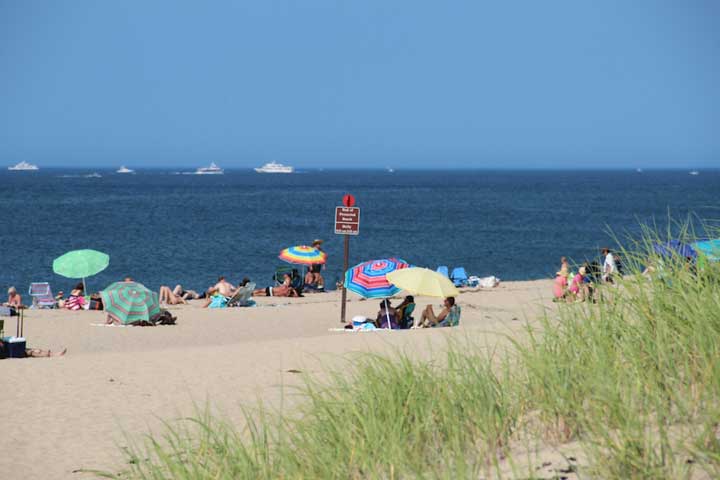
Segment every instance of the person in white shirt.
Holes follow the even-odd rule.
[[[603,270],[603,274],[602,279],[606,282],[613,283],[612,276],[616,273],[617,269],[615,259],[609,248],[603,248],[602,253],[604,257]]]

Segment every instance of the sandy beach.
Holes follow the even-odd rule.
[[[178,318],[178,325],[149,328],[96,326],[104,321],[104,312],[49,310],[27,310],[24,330],[30,347],[56,349],[67,347],[66,357],[0,361],[0,375],[7,385],[0,401],[5,433],[0,437],[0,469],[12,478],[93,478],[83,470],[119,471],[123,466],[122,447],[151,430],[160,431],[161,422],[192,413],[195,407],[207,405],[230,420],[242,422],[241,406],[253,406],[260,400],[276,407],[291,408],[296,398],[286,387],[299,384],[297,371],[319,375],[328,367],[345,365],[353,352],[389,352],[399,348],[423,358],[442,348],[449,337],[468,338],[493,346],[503,341],[502,335],[520,329],[524,323],[552,304],[550,281],[506,282],[494,289],[462,293],[458,299],[463,311],[459,328],[384,332],[354,333],[331,331],[339,326],[339,293],[313,294],[300,299],[258,298],[258,307],[206,310],[195,304],[170,308]],[[348,316],[376,314],[379,302],[349,295]],[[438,304],[438,299],[417,297],[417,305]],[[14,319],[6,324],[6,331],[14,329]]]

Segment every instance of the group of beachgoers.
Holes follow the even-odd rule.
[[[566,257],[560,257],[560,270],[556,272],[553,288],[554,300],[572,302],[594,301],[595,285],[602,283],[614,283],[616,277],[622,274],[622,266],[619,255],[604,247],[601,251],[602,263],[596,260],[589,262],[585,262],[578,268],[577,272],[573,272],[571,267]]]
[[[86,297],[84,284],[81,282],[74,286],[69,295],[66,298],[63,291],[59,291],[54,298],[54,307],[72,310],[80,310],[85,309],[102,310],[102,300],[99,293],[94,293]],[[8,290],[8,300],[3,305],[17,310],[26,308],[21,295],[13,285]]]
[[[399,305],[395,306],[387,299],[380,302],[380,308],[374,319],[359,316],[353,318],[352,322],[344,328],[349,329],[359,330],[376,329],[411,329],[445,327],[453,327],[459,325],[461,310],[454,297],[445,298],[439,312],[435,312],[433,305],[427,305],[416,319],[412,316],[416,307],[413,295],[407,295]]]

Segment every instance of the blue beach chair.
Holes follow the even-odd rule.
[[[447,266],[441,265],[440,267],[439,265],[436,271],[436,272],[447,277],[449,277],[449,270]]]
[[[464,287],[468,285],[468,276],[466,270],[462,267],[457,267],[453,269],[450,278],[453,282],[456,287]]]

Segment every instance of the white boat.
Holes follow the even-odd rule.
[[[259,173],[294,173],[294,167],[281,164],[277,163],[273,161],[264,165],[260,167],[255,168],[254,170]]]
[[[386,169],[388,173],[393,173],[396,171],[391,167],[387,167]]]
[[[213,161],[208,167],[201,167],[196,170],[195,174],[200,175],[217,175],[224,174],[224,170],[216,165]]]
[[[135,171],[124,166],[121,166],[116,172],[116,173],[123,174],[130,174],[135,173]]]
[[[695,176],[699,175],[700,172],[696,170],[693,170],[689,172],[690,175]]]
[[[643,173],[643,169],[641,168],[637,168],[636,171],[638,173]]]
[[[40,169],[35,165],[23,161],[13,166],[9,167],[8,166],[8,170],[15,171],[36,171]]]
[[[85,178],[102,178],[102,175],[96,172],[95,172],[88,174],[82,176]]]

